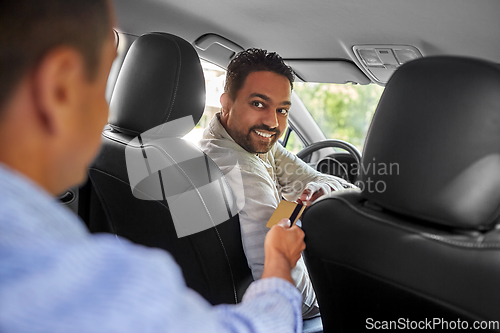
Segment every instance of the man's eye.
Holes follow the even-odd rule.
[[[287,109],[279,109],[278,112],[279,113],[283,115],[288,115],[289,110]]]
[[[253,103],[252,101],[252,105],[259,108],[263,108],[264,106],[264,104],[263,103],[258,101],[254,101]]]

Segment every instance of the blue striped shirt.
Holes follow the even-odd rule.
[[[111,235],[90,235],[80,220],[30,180],[0,164],[0,332],[249,332],[302,332],[301,295],[291,283],[278,278],[265,279],[254,282],[247,291],[241,304],[212,306],[195,292],[186,287],[180,270],[169,254],[163,251],[142,247]]]

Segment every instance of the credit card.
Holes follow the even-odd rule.
[[[270,228],[278,223],[282,218],[287,218],[291,221],[291,225],[293,225],[301,215],[304,210],[306,206],[298,203],[286,201],[287,200],[282,200],[276,209],[267,223],[266,226]]]

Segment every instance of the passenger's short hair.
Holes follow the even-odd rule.
[[[56,47],[61,46],[70,46],[80,52],[84,59],[89,80],[95,79],[100,59],[100,53],[111,28],[110,15],[110,6],[107,0],[0,0],[0,113],[23,76],[36,66],[46,54]]]
[[[243,86],[248,75],[253,72],[262,71],[266,71],[273,72],[277,74],[285,76],[290,82],[291,89],[293,89],[294,76],[293,71],[290,67],[285,64],[281,56],[274,52],[269,52],[265,50],[255,48],[251,48],[237,54],[230,63],[227,70],[225,87],[224,90],[229,95],[232,100],[236,100],[237,93]]]

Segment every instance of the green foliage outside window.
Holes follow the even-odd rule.
[[[377,105],[384,88],[380,86],[372,84],[368,85],[350,85],[296,82],[294,85],[294,90],[303,102],[327,138],[332,139],[340,139],[351,143],[357,147],[361,152],[367,131]]]
[[[305,147],[304,146],[304,145],[298,136],[294,131],[292,131],[287,141],[286,148],[289,151],[295,154],[296,154]]]

